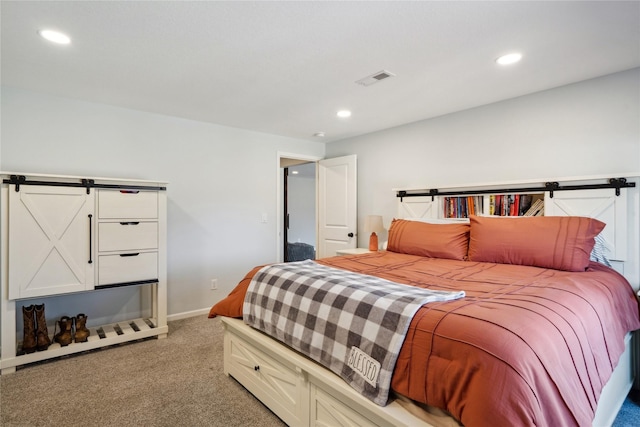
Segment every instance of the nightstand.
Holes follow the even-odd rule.
[[[354,248],[352,249],[347,249],[337,250],[336,253],[337,256],[351,255],[355,255],[362,254],[370,253],[369,249],[365,248]]]

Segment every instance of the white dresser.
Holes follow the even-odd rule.
[[[166,230],[166,183],[162,182],[13,173],[3,173],[0,202],[1,272],[2,293],[0,305],[2,340],[0,367],[3,374],[14,372],[16,366],[73,353],[153,336],[165,337],[167,333]],[[22,355],[16,322],[22,321],[21,306],[41,303],[39,299],[81,292],[90,292],[99,299],[101,289],[133,286],[151,286],[150,316],[111,324],[92,327],[88,342],[71,344],[64,347],[54,343],[47,350]],[[49,319],[49,334],[52,339],[53,331]]]

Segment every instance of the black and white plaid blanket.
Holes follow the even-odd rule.
[[[464,292],[433,291],[396,283],[375,277],[324,266],[309,260],[297,262],[267,266],[257,272],[249,286],[243,306],[243,316],[245,323],[274,337],[325,366],[340,376],[356,390],[382,407],[387,404],[393,370],[412,317],[421,306],[430,302],[451,300],[464,297]]]

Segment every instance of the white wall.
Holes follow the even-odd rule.
[[[394,188],[432,188],[465,184],[610,174],[625,172],[640,172],[640,68],[631,70],[451,114],[333,143],[327,145],[326,158],[356,153],[358,157],[358,186],[359,246],[367,247],[362,227],[366,214],[382,214],[386,227],[397,212]]]
[[[164,180],[168,181],[168,313],[173,315],[209,307],[228,294],[252,266],[277,261],[276,231],[278,180],[278,151],[320,157],[324,156],[325,144],[297,140],[211,124],[51,96],[3,86],[1,127],[0,168],[6,171]],[[91,294],[53,299],[47,305],[47,317],[52,319],[64,314],[88,313],[90,323],[108,315],[111,306],[123,307],[117,317],[126,318],[141,305],[136,291],[112,290],[101,292],[100,302]],[[219,288],[216,292],[209,289],[211,278],[218,278]],[[260,223],[264,212],[268,223]]]

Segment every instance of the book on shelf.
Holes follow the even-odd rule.
[[[445,197],[443,205],[444,209],[443,214],[444,218],[467,218],[471,215],[475,215],[479,213],[483,212],[483,196],[460,196],[458,197]]]
[[[519,216],[523,216],[529,209],[531,207],[533,196],[529,194],[524,194],[520,195],[520,201],[518,213]]]
[[[544,201],[541,199],[537,199],[524,214],[524,216],[543,216],[544,212]]]
[[[500,216],[523,216],[530,211],[534,197],[534,195],[526,194],[498,194],[496,195],[490,195],[488,199],[489,201],[489,207],[488,211],[489,215]],[[542,215],[543,209],[539,211],[538,215]],[[538,210],[534,210],[533,212],[538,212]],[[536,208],[540,208],[539,204]]]

